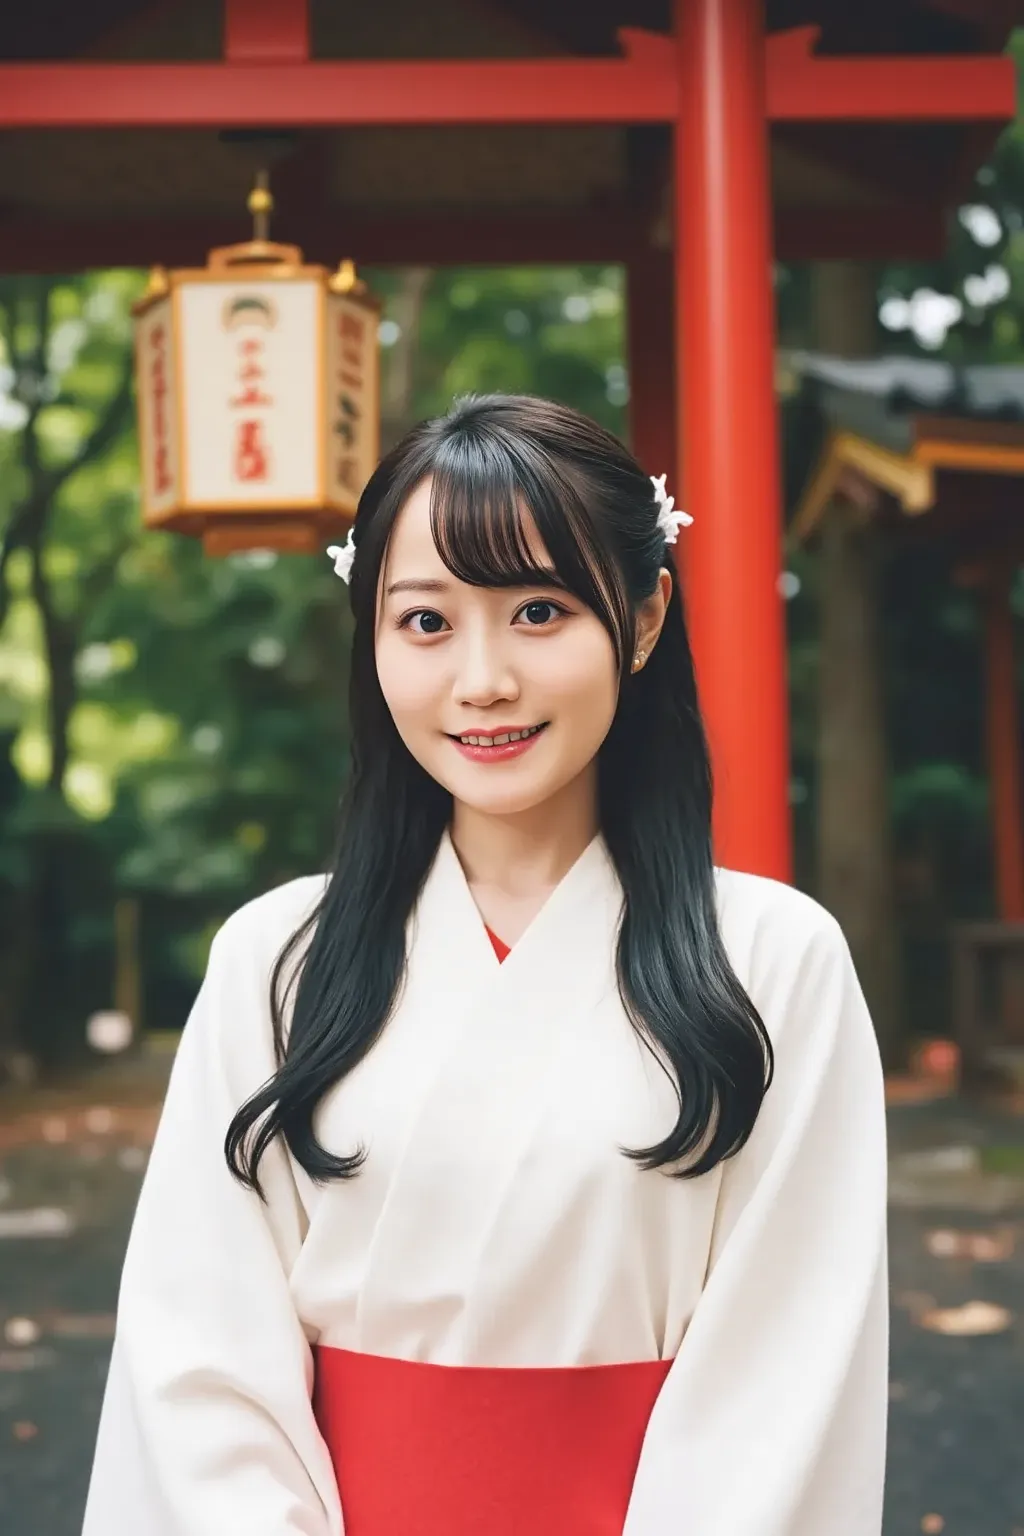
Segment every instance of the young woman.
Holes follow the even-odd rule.
[[[184,1033],[128,1247],[85,1536],[753,1536],[879,1536],[885,1459],[888,1345],[885,1122],[881,1060],[846,944],[833,918],[793,888],[713,866],[709,765],[670,547],[684,518],[617,440],[578,413],[534,398],[473,398],[414,430],[382,463],[364,491],[348,546],[330,552],[350,586],[355,621],[351,692],[352,762],[333,871],[274,889],[233,914],[215,939],[204,984]]]

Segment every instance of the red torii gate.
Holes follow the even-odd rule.
[[[696,518],[686,540],[684,574],[690,625],[718,780],[715,854],[720,862],[782,879],[790,879],[789,766],[783,607],[778,588],[781,543],[779,474],[773,374],[772,242],[768,122],[961,121],[992,133],[1015,114],[1015,83],[1012,62],[996,55],[815,57],[813,25],[767,37],[760,0],[674,0],[672,35],[623,31],[621,59],[340,61],[310,59],[307,0],[226,0],[223,62],[157,63],[45,62],[0,65],[0,128],[198,127],[650,123],[669,124],[674,141],[674,292],[646,291],[648,273],[638,261],[631,284],[634,317],[645,329],[651,367],[642,375],[634,346],[634,447],[652,467],[684,466],[683,502]],[[8,231],[5,269],[176,260],[168,243],[142,253],[155,232],[126,229],[120,247],[114,224],[84,248],[37,227]],[[363,260],[438,260],[422,241],[400,250],[401,225],[364,230],[345,220],[334,250]],[[592,228],[587,258],[638,251],[625,219],[618,231]],[[674,312],[674,360],[667,378],[656,301]],[[492,229],[493,259],[517,260],[516,240]],[[964,0],[931,0],[934,8],[962,20],[979,11]],[[576,243],[566,223],[551,221],[552,247],[567,252]],[[822,2],[795,8],[803,22],[834,10]],[[224,238],[200,239],[192,227],[188,254]],[[675,371],[675,419],[663,408]],[[475,259],[470,241],[444,259]],[[935,222],[920,236],[934,243]]]

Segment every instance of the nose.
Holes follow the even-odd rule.
[[[518,698],[519,686],[505,650],[498,637],[482,627],[465,633],[457,650],[457,669],[454,681],[454,696],[458,703],[478,707],[484,707],[500,700],[512,701]]]

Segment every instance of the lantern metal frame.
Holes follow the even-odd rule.
[[[295,553],[313,553],[322,547],[324,538],[347,532],[356,510],[336,497],[330,489],[329,377],[326,341],[329,296],[340,295],[367,311],[379,323],[381,304],[347,259],[333,272],[322,264],[305,263],[300,247],[259,238],[210,250],[205,268],[152,268],[146,290],[131,308],[137,323],[157,304],[169,299],[170,343],[178,370],[183,356],[182,290],[191,284],[232,284],[248,280],[262,283],[315,282],[317,287],[316,377],[320,380],[318,438],[317,495],[297,498],[270,497],[265,503],[227,499],[188,500],[188,443],[185,431],[183,381],[178,377],[172,403],[177,453],[177,492],[174,506],[155,511],[148,496],[146,466],[153,463],[154,442],[140,390],[138,400],[138,419],[142,465],[142,514],[145,527],[201,538],[207,554],[218,555],[251,548],[266,548]],[[375,353],[373,391],[379,406],[365,427],[370,433],[370,455],[375,463],[380,455],[379,351]],[[137,325],[134,345],[137,378],[141,369],[141,331]],[[259,188],[250,197],[250,207],[261,223],[265,210],[252,204]]]

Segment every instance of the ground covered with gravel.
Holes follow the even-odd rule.
[[[953,1101],[890,1108],[892,1334],[888,1482],[884,1536],[1024,1536],[1024,1116],[973,1109]],[[0,1110],[0,1527],[4,1536],[78,1536],[111,1338],[120,1263],[155,1118],[163,1064],[148,1063],[134,1078],[98,1079],[87,1090]]]

